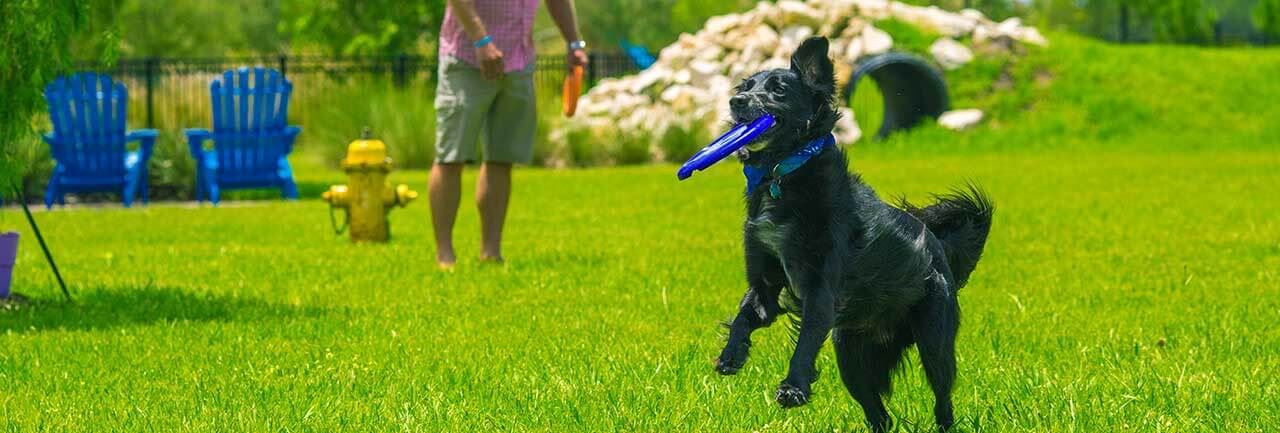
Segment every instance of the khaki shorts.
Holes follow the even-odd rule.
[[[462,163],[478,161],[477,147],[480,136],[484,132],[483,161],[527,164],[531,162],[536,128],[536,110],[532,63],[523,70],[508,72],[498,81],[485,80],[478,69],[452,56],[442,56],[440,60],[435,105],[437,116],[436,152],[435,161],[443,163]]]

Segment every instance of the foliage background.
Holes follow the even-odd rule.
[[[337,55],[364,55],[409,53],[432,54],[445,6],[445,0],[229,0],[210,2],[194,0],[77,0],[90,11],[89,31],[72,38],[75,58],[92,58],[118,40],[100,37],[103,32],[119,29],[118,52],[125,57],[166,56],[170,57],[289,53],[323,53]],[[1277,18],[1280,0],[903,0],[910,4],[935,5],[952,10],[971,6],[998,20],[1016,15],[1041,26],[1072,31],[1105,39],[1120,39],[1121,9],[1128,10],[1131,40],[1182,43],[1211,43],[1214,24],[1220,23],[1225,43],[1260,42],[1262,35],[1279,31]],[[601,49],[615,49],[622,38],[655,49],[673,42],[681,32],[697,31],[707,17],[748,9],[756,2],[751,0],[696,1],[692,0],[596,0],[576,2],[582,30],[589,43]],[[537,40],[548,48],[560,48],[559,36],[544,10],[539,16]],[[169,23],[197,23],[175,31]]]
[[[35,0],[8,0],[0,3],[0,198],[10,192],[12,183],[22,180],[31,170],[28,152],[33,148],[30,142],[34,137],[30,119],[33,113],[41,109],[43,88],[45,83],[67,68],[69,59],[62,54],[68,41],[86,20],[88,11],[87,2],[83,0],[69,0],[54,2]],[[107,33],[94,36],[105,40],[114,40],[114,34]]]
[[[155,57],[179,58],[287,54],[314,54],[343,57],[409,54],[432,55],[436,49],[435,37],[444,14],[444,0],[228,0],[214,3],[192,0],[80,0],[68,2],[4,1],[4,69],[5,103],[3,174],[21,178],[27,193],[38,196],[53,165],[37,133],[48,130],[40,91],[44,84],[75,61],[96,60],[108,64],[116,57],[138,58]],[[1214,43],[1213,25],[1217,22],[1223,44],[1265,40],[1280,31],[1280,0],[905,0],[953,9],[972,6],[997,19],[1018,16],[1045,28],[1067,30],[1104,39],[1198,43]],[[355,132],[370,124],[390,143],[398,164],[415,169],[429,164],[434,127],[433,86],[429,72],[400,89],[378,80],[353,80],[295,83],[312,91],[315,97],[300,94],[291,116],[305,127],[298,158],[311,158],[332,165]],[[698,30],[707,17],[751,8],[752,0],[695,1],[689,0],[601,0],[576,2],[584,36],[595,50],[616,51],[619,41],[626,40],[656,49],[674,41],[680,33]],[[167,107],[158,107],[162,134],[152,166],[154,192],[161,198],[190,198],[191,167],[180,129],[207,124],[207,100],[193,98],[178,115]],[[540,165],[581,166],[646,162],[648,143],[597,143],[578,139],[562,150],[547,144],[546,133],[556,127],[558,109],[546,97],[540,120],[535,155]],[[1028,74],[1031,68],[1013,69],[1009,59],[994,59],[948,74],[960,101],[987,108],[1000,98],[978,99],[995,93],[990,81],[1014,69]],[[563,40],[544,10],[539,12],[535,35],[541,54],[552,57],[563,50]],[[706,131],[682,131],[653,139],[674,158],[695,147]],[[923,53],[933,35],[916,35],[907,25],[892,30],[900,48]],[[158,89],[158,100],[171,101],[176,90],[167,82]],[[865,130],[872,127],[877,116],[862,109],[859,120]],[[873,89],[861,93],[862,107],[875,105]],[[1001,102],[1011,107],[1031,102],[1024,93],[1018,102]]]

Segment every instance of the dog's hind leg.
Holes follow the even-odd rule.
[[[845,329],[838,329],[833,336],[833,344],[841,377],[849,393],[862,407],[868,424],[873,432],[884,432],[889,429],[891,420],[882,401],[882,396],[888,393],[891,387],[890,378],[892,371],[899,362],[906,347],[910,345],[910,334],[900,333],[887,342],[878,342],[869,336]]]
[[[746,265],[749,287],[740,304],[738,313],[729,324],[729,337],[726,345],[716,362],[716,371],[724,375],[733,375],[744,366],[749,354],[751,333],[755,330],[773,323],[782,310],[779,304],[779,297],[785,281],[785,274],[776,258],[765,253],[755,240],[749,237],[746,241]]]
[[[912,321],[912,328],[926,377],[935,395],[935,419],[940,431],[946,431],[952,426],[954,419],[951,394],[956,374],[955,341],[959,324],[959,308],[955,298],[950,296],[940,296],[926,300],[918,309]]]

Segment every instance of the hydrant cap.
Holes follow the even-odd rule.
[[[362,139],[356,140],[350,143],[346,157],[341,164],[345,167],[370,166],[379,166],[386,165],[389,161],[386,146],[382,141],[370,138],[367,129],[363,135]]]

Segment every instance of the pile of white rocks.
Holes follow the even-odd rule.
[[[637,75],[603,80],[580,99],[577,117],[571,118],[553,132],[550,139],[560,145],[583,128],[593,140],[607,141],[660,137],[670,128],[717,133],[724,129],[732,90],[737,81],[759,70],[789,67],[789,58],[804,39],[818,34],[830,37],[830,54],[837,65],[837,78],[846,81],[852,64],[862,57],[883,53],[893,49],[893,36],[874,26],[877,20],[896,19],[941,36],[929,49],[936,63],[946,69],[960,68],[974,59],[974,47],[989,53],[991,49],[1012,50],[1019,44],[1046,45],[1046,40],[1034,27],[1025,26],[1016,18],[996,23],[974,9],[953,13],[934,7],[920,7],[887,0],[782,0],[775,3],[762,2],[746,13],[713,17],[695,34],[682,34],[676,43],[662,49],[655,64]],[[862,135],[854,121],[854,114],[846,108],[835,134],[842,145],[856,142]],[[982,119],[968,111],[962,122],[947,122],[947,126],[964,130]],[[656,143],[650,152],[656,161],[665,158]]]

